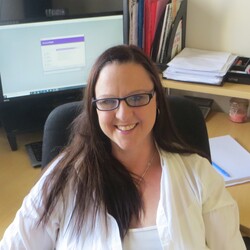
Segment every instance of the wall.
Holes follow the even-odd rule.
[[[240,55],[250,57],[250,17],[249,13],[250,7],[250,0],[188,0],[187,24],[186,43],[187,47],[216,50],[227,51]]]
[[[249,13],[250,7],[250,0],[188,0],[186,40],[186,47],[190,47],[203,49],[223,51],[227,51],[238,55],[250,57],[250,17]],[[229,102],[230,98],[218,96],[199,94],[189,92],[177,91],[173,91],[172,94],[181,94],[205,97],[214,99],[213,109],[225,112],[228,112],[229,108]]]

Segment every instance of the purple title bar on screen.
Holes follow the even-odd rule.
[[[79,42],[84,42],[84,36],[78,36],[80,37],[76,37],[62,38],[53,39],[43,40],[41,42],[41,46],[55,45],[58,44],[72,43]]]

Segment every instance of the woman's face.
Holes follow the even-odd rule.
[[[149,144],[151,145],[153,141],[152,130],[155,122],[157,105],[156,104],[156,95],[155,92],[151,100],[147,105],[139,107],[130,107],[124,100],[120,101],[120,105],[116,109],[109,111],[101,111],[97,109],[97,111],[100,127],[105,135],[110,138],[113,150],[132,150],[137,148],[144,147]],[[146,70],[141,65],[133,63],[125,63],[121,64],[117,63],[111,63],[104,67],[101,72],[95,88],[96,99],[107,98],[121,98],[132,95],[145,93],[149,93],[153,90],[154,86]]]

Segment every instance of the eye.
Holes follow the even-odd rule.
[[[148,95],[142,94],[138,94],[136,95],[130,96],[128,99],[128,101],[130,104],[137,105],[143,104],[147,102],[148,100]]]
[[[139,100],[143,99],[143,95],[134,95],[130,97],[130,100],[133,101],[141,101]]]
[[[117,100],[115,99],[108,98],[106,99],[102,99],[97,101],[97,105],[100,107],[111,107],[116,106],[117,102]]]

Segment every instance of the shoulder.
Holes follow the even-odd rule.
[[[162,165],[169,177],[185,184],[189,186],[195,193],[203,204],[210,196],[217,193],[224,192],[225,188],[225,184],[223,178],[216,172],[207,159],[200,156],[196,154],[185,154],[171,153],[164,151],[160,151]]]
[[[214,177],[214,173],[217,177],[217,172],[214,170],[209,161],[205,158],[197,154],[188,154],[172,153],[160,150],[160,153],[162,161],[167,168],[172,165],[173,167],[170,168],[170,171],[186,171],[191,175],[200,176],[198,177],[203,178],[203,175],[213,175]]]

